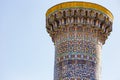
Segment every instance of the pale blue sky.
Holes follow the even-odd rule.
[[[52,7],[54,5],[62,2],[69,1],[67,0],[0,0],[0,80],[53,80],[54,59],[54,46],[51,39],[46,31],[45,24],[45,14],[48,8]],[[102,49],[102,80],[120,80],[120,35],[120,20],[119,22],[120,16],[120,1],[118,0],[84,0],[82,1],[87,1],[97,3],[102,5],[109,9],[113,14],[114,15],[114,19],[113,30],[111,34]]]

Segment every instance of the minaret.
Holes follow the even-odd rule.
[[[101,69],[101,53],[102,45],[106,43],[105,42],[109,35],[112,30],[112,26],[113,16],[111,12],[109,10],[102,6],[94,3],[86,2],[78,2],[74,1],[76,2],[66,2],[58,4],[54,6],[49,9],[48,10],[46,14],[46,25],[47,31],[50,35],[55,46],[55,57],[54,76],[54,80],[102,80],[100,79]]]

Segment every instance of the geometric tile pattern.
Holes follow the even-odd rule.
[[[74,79],[79,80],[96,80],[96,72],[95,74],[96,70],[96,64],[94,62],[85,60],[79,60],[75,59],[77,60],[66,60],[61,62],[56,65],[55,78],[55,80],[61,80],[59,79],[66,80],[76,80]]]
[[[97,73],[101,73],[99,71],[98,65],[101,63],[99,63],[99,59],[100,55],[98,56],[99,52],[98,54],[98,48],[99,50],[101,46],[100,45],[95,43],[95,42],[84,39],[78,40],[75,38],[75,34],[76,35],[78,35],[74,33],[76,32],[72,33],[73,36],[72,37],[72,39],[69,34],[64,34],[64,36],[68,35],[68,37],[65,37],[63,38],[64,40],[60,40],[56,39],[59,40],[56,42],[60,44],[58,44],[54,45],[56,46],[55,51],[56,56],[55,59],[56,59],[55,62],[55,70],[54,75],[55,73],[54,79],[57,80],[98,80],[97,78],[99,77]],[[78,37],[76,38],[83,38],[80,36]],[[67,38],[67,41],[63,41],[65,40],[65,38]],[[85,37],[85,36],[86,35],[82,36]],[[59,43],[58,41],[59,41],[61,42]],[[69,41],[68,39],[69,37]]]
[[[93,36],[94,33],[91,34],[90,31],[92,29],[88,29],[88,31],[83,32],[83,30],[76,32],[73,28],[73,30],[68,29],[69,31],[68,33],[61,33],[58,38],[55,39],[55,52],[56,56],[55,57],[55,70],[54,75],[55,73],[54,79],[57,80],[98,80],[100,71],[100,67],[97,66],[100,65],[100,55],[97,55],[101,53],[100,52],[99,50],[101,50],[102,43],[100,44],[96,43],[98,42],[95,36]],[[86,35],[85,33],[89,33],[88,32],[90,33]]]

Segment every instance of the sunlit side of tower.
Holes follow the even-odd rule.
[[[54,6],[49,9],[48,10],[46,14],[46,25],[47,31],[50,35],[55,46],[55,57],[54,76],[54,80],[100,80],[101,66],[101,50],[102,46],[105,42],[107,38],[112,30],[112,22],[113,18],[112,14],[109,10],[105,8],[100,5],[88,2],[65,2]]]

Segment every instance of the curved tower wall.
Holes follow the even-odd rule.
[[[112,30],[112,21],[113,17],[110,11],[103,7],[97,4],[86,2],[66,2],[54,6],[47,11],[46,16],[46,25],[47,31],[50,35],[55,46],[55,57],[54,76],[54,80],[100,80],[101,66],[101,50],[102,46]]]

